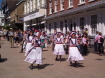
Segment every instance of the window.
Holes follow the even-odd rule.
[[[30,12],[32,12],[32,8],[33,6],[32,1],[34,0],[30,0]]]
[[[81,17],[80,20],[80,29],[81,33],[83,33],[85,22],[85,17]]]
[[[54,11],[57,12],[57,11],[58,7],[57,9],[58,4],[58,0],[55,0],[54,2],[55,6]]]
[[[56,30],[57,26],[57,22],[54,22],[54,30]]]
[[[51,22],[49,25],[49,32],[51,35]]]
[[[24,14],[26,14],[26,11],[27,7],[25,2],[24,7]]]
[[[60,0],[60,5],[61,3],[60,7],[61,11],[64,10],[64,0]]]
[[[60,29],[62,33],[63,31],[63,21],[60,21]]]
[[[52,2],[50,0],[49,5],[49,14],[52,14]]]
[[[29,14],[29,2],[27,2],[27,11]]]
[[[90,0],[87,2],[92,2],[97,0]]]
[[[91,18],[91,27],[92,31],[91,29],[93,35],[95,35],[95,34],[97,30],[97,15],[92,15]]]
[[[38,7],[40,7],[40,1],[42,0],[37,0],[38,2],[37,1]]]
[[[69,0],[69,8],[73,7],[73,0]]]
[[[85,0],[80,0],[80,4],[77,5],[81,5],[85,4]]]

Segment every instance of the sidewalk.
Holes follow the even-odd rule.
[[[34,63],[34,69],[32,70],[29,69],[30,64],[24,61],[25,58],[24,53],[19,53],[20,51],[20,47],[18,48],[10,48],[10,43],[7,41],[0,41],[2,44],[0,49],[0,53],[2,58],[2,63],[0,63],[0,78],[105,78],[105,54],[104,56],[100,56],[96,54],[92,53],[91,53],[87,56],[83,57],[86,59],[83,61],[79,62],[79,66],[78,68],[72,67],[69,66],[69,62],[66,61],[68,56],[69,55],[64,55],[62,60],[64,61],[61,62],[53,60],[55,59],[55,55],[53,55],[53,52],[51,50],[51,46],[49,45],[47,49],[45,48],[43,52],[43,65],[42,63],[41,68],[39,71]]]

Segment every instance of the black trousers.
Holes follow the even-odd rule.
[[[88,50],[87,45],[83,45],[82,48],[83,46],[83,50],[82,55],[87,55],[88,54]]]
[[[103,43],[98,43],[98,48],[99,54],[102,54],[103,52]]]

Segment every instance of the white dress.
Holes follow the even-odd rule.
[[[36,47],[38,46],[36,42],[33,48],[32,48],[30,52],[27,53],[27,57],[26,57],[25,61],[33,64],[34,63],[38,64],[42,64],[42,51],[41,47]]]
[[[65,53],[64,48],[62,43],[63,43],[62,39],[60,38],[56,38],[55,42],[54,53],[52,54],[59,55],[65,55]]]
[[[77,47],[75,47],[71,46],[70,48],[69,46],[69,52],[68,61],[79,61],[84,60],[84,59],[80,53]],[[76,39],[71,39],[73,44],[75,44]]]
[[[28,52],[33,46],[32,47],[32,42],[33,36],[29,36],[29,39],[26,45],[25,56],[26,56]]]

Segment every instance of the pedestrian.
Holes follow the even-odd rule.
[[[58,61],[58,55],[60,58],[60,63],[62,60],[62,55],[66,55],[65,54],[63,45],[64,41],[61,37],[60,39],[61,34],[59,33],[57,33],[57,37],[54,41],[55,46],[54,49],[54,53],[52,53],[56,55],[56,59],[54,60]]]
[[[4,34],[4,40],[6,37],[6,33],[7,33],[6,29],[3,30]]]
[[[96,33],[94,41],[94,52],[96,52],[97,54],[98,48],[98,40],[96,40],[96,39],[98,35],[98,31],[96,31]]]
[[[42,55],[41,42],[40,36],[38,35],[39,36],[35,36],[37,37],[33,39],[32,42],[33,47],[32,47],[30,51],[28,51],[27,56],[25,60],[27,62],[31,63],[30,69],[33,69],[33,64],[36,63],[39,70],[40,68],[40,64],[42,64]]]
[[[33,46],[32,45],[33,34],[30,30],[30,33],[28,35],[26,39],[27,41],[26,47],[25,56],[26,56],[28,52]]]
[[[14,48],[14,32],[12,28],[10,28],[10,30],[8,34],[9,34],[10,44],[11,44],[11,48]]]
[[[69,48],[69,52],[68,61],[70,61],[70,65],[73,66],[73,63],[71,62],[75,62],[74,67],[78,67],[77,62],[83,60],[84,60],[84,59],[80,53],[77,47],[78,46],[78,42],[76,36],[76,34],[74,33],[72,33],[71,37],[68,41],[70,45]]]
[[[8,29],[6,35],[7,41],[9,41],[9,31]]]
[[[88,39],[86,34],[84,34],[82,40],[82,44],[83,48],[82,55],[85,56],[88,54]]]
[[[102,56],[103,50],[104,37],[103,37],[101,32],[99,32],[98,37],[97,35],[96,41],[98,41],[98,47],[99,55]]]

